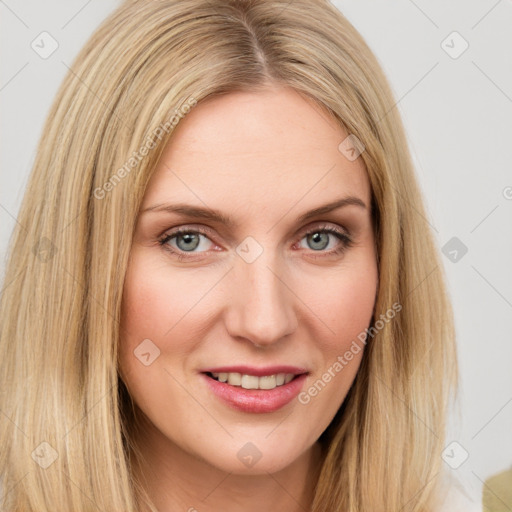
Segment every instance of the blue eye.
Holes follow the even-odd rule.
[[[161,245],[168,245],[171,249],[186,252],[205,252],[203,251],[194,251],[199,247],[204,245],[203,240],[209,240],[204,234],[198,231],[181,229],[179,229],[174,232],[165,236],[160,242]],[[171,244],[171,241],[174,241],[175,245]]]
[[[330,241],[330,235],[332,234],[325,231],[316,231],[304,237],[309,245],[310,248],[316,251],[322,250],[326,249]]]
[[[340,254],[353,245],[353,240],[344,232],[332,227],[323,227],[310,230],[306,232],[301,240],[306,239],[306,242],[313,252],[320,252],[324,255],[336,254]],[[330,240],[333,236],[338,240],[339,244],[332,249],[327,251],[324,250],[329,246]]]
[[[213,231],[205,228],[189,229],[191,228],[178,228],[172,232],[164,235],[159,241],[159,245],[163,247],[180,260],[191,259],[198,253],[208,252],[208,244],[214,245],[206,234]],[[349,235],[342,229],[330,226],[320,226],[303,233],[299,241],[306,240],[307,247],[301,246],[301,248],[310,249],[310,252],[319,254],[312,255],[314,258],[327,256],[340,255],[347,249],[353,245],[353,241]],[[333,239],[337,240],[339,243],[327,250],[330,244]],[[199,248],[204,250],[195,250]]]

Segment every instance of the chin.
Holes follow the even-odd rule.
[[[227,444],[213,444],[209,446],[207,451],[199,454],[205,462],[223,471],[240,475],[265,475],[269,473],[277,473],[292,464],[305,454],[303,453],[315,443],[307,444],[305,439],[294,441],[293,436],[290,436],[289,431],[285,433],[287,439],[284,443],[280,435],[273,439],[267,438],[269,431],[267,430],[260,434],[237,436]]]

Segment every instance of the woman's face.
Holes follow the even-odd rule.
[[[144,439],[163,454],[179,451],[230,473],[262,473],[282,470],[311,448],[332,420],[355,377],[364,351],[357,337],[370,325],[376,293],[378,277],[370,208],[371,191],[363,160],[338,147],[348,135],[314,104],[291,89],[278,88],[256,93],[234,93],[197,104],[179,123],[146,190],[136,227],[124,289],[119,371],[134,401],[148,420]],[[339,207],[322,209],[347,198]]]

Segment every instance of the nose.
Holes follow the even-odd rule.
[[[265,347],[276,343],[295,331],[298,324],[296,314],[294,310],[294,295],[288,286],[287,280],[283,268],[278,266],[265,252],[255,262],[248,263],[239,257],[231,276],[229,305],[226,316],[226,326],[229,333],[235,338],[248,340],[257,347]]]

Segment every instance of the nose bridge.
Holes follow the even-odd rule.
[[[286,286],[282,268],[276,255],[269,249],[265,249],[251,262],[251,258],[237,257],[234,270],[232,274],[233,284],[236,290],[229,308],[230,309],[228,329],[232,336],[246,338],[258,345],[268,345],[278,341],[295,330],[297,325],[294,309],[293,295]]]

